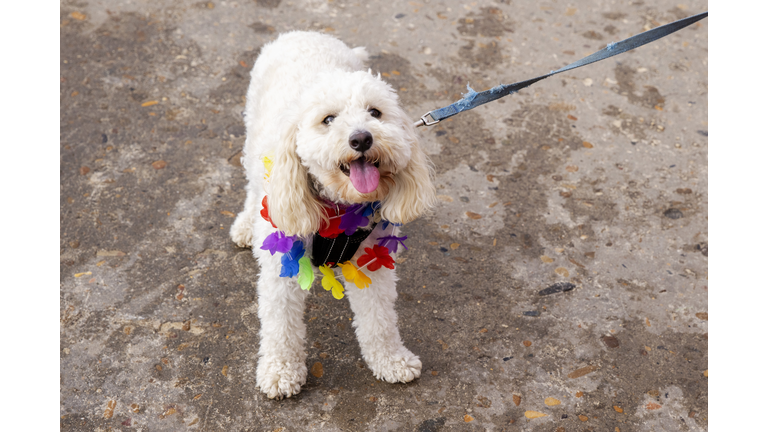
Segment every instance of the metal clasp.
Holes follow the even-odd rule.
[[[431,112],[429,112],[425,114],[417,121],[414,124],[415,127],[428,126],[430,126],[439,123],[440,120],[434,120],[431,116]],[[427,116],[430,116],[430,118],[432,118],[431,122],[427,120]]]

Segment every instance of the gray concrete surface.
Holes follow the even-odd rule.
[[[397,90],[413,118],[458,99],[468,83],[477,90],[529,78],[559,67],[627,36],[707,9],[707,2],[651,1],[500,2],[295,0],[181,1],[65,1],[61,3],[61,66],[60,410],[62,430],[225,431],[491,430],[498,431],[707,431],[708,280],[708,51],[707,20],[641,49],[537,83],[529,89],[418,132],[436,167],[440,201],[434,212],[405,227],[409,248],[399,266],[399,323],[406,345],[423,359],[422,378],[406,385],[379,383],[361,361],[346,300],[337,301],[316,284],[308,301],[308,366],[321,364],[298,396],[282,401],[267,400],[254,386],[259,321],[255,317],[255,282],[259,269],[249,250],[237,248],[227,237],[230,225],[243,204],[245,177],[238,160],[245,136],[241,118],[249,71],[262,45],[286,30],[311,29],[332,33],[353,46],[368,46],[372,64]],[[540,291],[561,281],[576,285],[572,291],[541,295]]]

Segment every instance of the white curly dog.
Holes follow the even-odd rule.
[[[245,205],[230,231],[231,238],[239,247],[251,247],[261,267],[257,285],[260,337],[257,384],[269,398],[284,398],[299,393],[307,374],[305,343],[304,301],[309,292],[301,289],[295,277],[281,277],[281,255],[259,248],[268,237],[278,232],[303,242],[308,257],[313,257],[312,244],[316,234],[342,209],[355,204],[376,203],[376,217],[359,229],[374,228],[350,261],[355,261],[383,235],[397,235],[397,225],[412,221],[431,207],[435,199],[432,166],[418,143],[413,123],[399,105],[396,93],[388,84],[363,67],[368,55],[363,47],[351,49],[338,39],[323,34],[297,31],[284,34],[264,47],[252,70],[245,111],[246,137],[243,160],[248,181]],[[362,289],[347,281],[344,287],[354,315],[353,323],[364,359],[377,378],[390,382],[408,382],[421,376],[420,359],[404,346],[399,333],[394,305],[397,295],[395,270],[381,267],[377,272],[364,272],[371,280],[369,287]],[[265,195],[268,199],[268,209],[262,210]],[[342,275],[337,267],[334,275]]]

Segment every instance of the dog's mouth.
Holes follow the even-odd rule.
[[[339,164],[339,168],[348,178],[350,175],[350,165],[355,162],[359,161],[361,159],[365,159],[363,158],[359,158],[359,159],[344,163]],[[380,163],[378,160],[372,161],[365,160],[364,163],[368,163],[368,164],[372,165],[378,169],[380,165]]]
[[[340,164],[339,168],[345,175],[349,177],[354,188],[361,193],[369,193],[375,191],[378,186],[380,176],[379,169],[379,161],[375,160],[371,161],[364,157]]]

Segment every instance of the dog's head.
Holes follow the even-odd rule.
[[[285,118],[268,187],[270,219],[283,231],[289,234],[307,235],[317,231],[327,220],[321,199],[344,203],[355,203],[380,201],[382,218],[392,222],[405,223],[412,221],[433,204],[435,197],[431,165],[418,144],[413,123],[399,105],[397,95],[387,83],[369,73],[337,71],[321,75],[303,94],[295,112]]]

